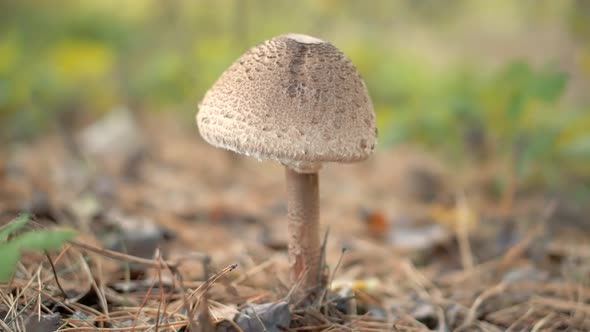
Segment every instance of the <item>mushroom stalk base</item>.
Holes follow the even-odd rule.
[[[320,278],[320,259],[321,255],[319,231],[319,188],[318,173],[299,173],[286,166],[286,184],[288,205],[289,259],[293,281],[300,282],[300,286],[299,290],[306,291],[319,286]]]

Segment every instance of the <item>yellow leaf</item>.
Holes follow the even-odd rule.
[[[452,206],[434,205],[430,210],[430,216],[438,223],[455,230],[464,229],[469,232],[475,229],[479,221],[479,218],[477,214],[467,203],[464,198],[458,198],[456,204]]]
[[[362,279],[346,280],[338,279],[333,281],[330,287],[333,290],[339,290],[345,288],[349,288],[355,291],[360,291],[366,293],[373,293],[377,291],[381,287],[381,283],[379,279],[375,278],[369,278],[367,279]]]

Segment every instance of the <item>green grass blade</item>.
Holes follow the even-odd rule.
[[[20,252],[17,247],[11,244],[0,244],[0,255],[3,257],[0,260],[0,282],[5,282],[9,280],[14,272],[16,268],[17,263],[20,257]]]
[[[11,221],[7,224],[1,227],[0,228],[0,243],[8,241],[7,240],[9,235],[14,232],[18,230],[27,224],[30,220],[29,215],[25,213],[22,213],[16,218]]]
[[[31,231],[18,235],[8,243],[21,250],[53,250],[58,249],[62,246],[64,242],[74,237],[76,233],[73,229],[63,228],[65,229],[43,230]]]

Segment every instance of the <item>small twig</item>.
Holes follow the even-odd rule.
[[[90,281],[91,287],[95,292],[98,298],[100,306],[104,312],[104,315],[109,318],[108,306],[106,298],[102,290],[97,283],[87,262],[82,258],[81,262],[83,262],[82,267],[84,271],[87,275]],[[100,274],[101,266],[100,261],[97,261],[96,264],[97,269],[99,269],[99,276]],[[80,257],[83,254],[79,253]]]
[[[220,278],[227,273],[233,270],[237,267],[237,264],[232,264],[209,278],[188,297],[190,298],[200,290],[201,290],[201,296],[206,295],[212,285]],[[197,310],[202,299],[198,299],[197,303],[195,305],[192,309],[190,313],[191,316],[194,316]]]
[[[172,274],[175,280],[179,281],[179,286],[182,292],[183,299],[182,304],[182,309],[186,310],[187,315],[188,325],[190,327],[191,331],[196,330],[196,326],[192,316],[191,318],[189,314],[191,311],[187,294],[183,279],[176,266],[172,266],[168,265],[164,262],[162,262],[166,267]],[[176,310],[171,316],[175,315],[179,310]]]
[[[477,297],[473,303],[465,320],[457,329],[457,331],[462,331],[469,327],[473,324],[476,319],[477,315],[477,311],[484,301],[489,298],[503,292],[506,288],[506,284],[502,282],[495,286],[483,292]]]
[[[56,283],[58,288],[62,294],[62,295],[65,301],[66,299],[67,301],[68,297],[59,280],[55,266],[52,259],[51,258],[48,251],[46,249],[44,252],[50,264],[54,279]]]
[[[262,271],[263,271],[276,262],[275,261],[272,257],[265,261],[253,267],[249,270],[243,273],[232,282],[233,285],[239,285],[253,275]]]
[[[304,271],[295,281],[291,287],[289,291],[285,297],[285,300],[290,303],[293,298],[294,298],[293,294],[294,294],[299,290],[300,286],[304,279],[305,275],[307,272],[307,270],[304,270]],[[298,302],[294,303],[294,307],[298,307],[300,303],[302,303],[305,299],[306,298],[301,298]]]
[[[151,294],[156,281],[157,280],[153,279],[152,280],[140,305],[136,313],[133,321],[134,321],[131,331],[132,332],[134,332],[139,321],[140,315],[147,303]],[[156,331],[159,324],[159,313],[156,318]],[[156,249],[156,258],[158,254],[157,250]],[[160,292],[163,290],[161,289],[158,291]],[[159,311],[159,307],[158,305],[158,309]]]
[[[264,323],[256,311],[252,308],[253,313],[255,317],[260,325],[261,326],[263,327],[263,331],[267,331],[266,327]],[[252,307],[251,305],[250,307]]]
[[[165,298],[161,298],[164,303],[163,314],[164,312],[164,317],[166,317],[166,324],[170,324],[170,316],[168,313],[168,309],[169,301]],[[164,284],[161,275],[161,271],[159,271],[159,286],[162,291],[164,287]],[[170,294],[174,294],[175,292],[176,286],[173,278],[172,282]],[[165,267],[165,265],[161,256],[160,254],[158,257],[162,265],[161,266]]]
[[[159,267],[160,262],[156,260],[143,258],[122,253],[81,243],[76,241],[69,241],[74,245],[78,247],[98,254],[116,260],[150,266],[151,267]],[[164,261],[165,264],[169,266],[177,266],[183,261],[189,259],[199,257],[201,258],[207,255],[202,253],[192,252],[192,253],[176,261]]]
[[[159,264],[157,269],[158,281],[158,285],[159,289],[158,290],[160,297],[160,301],[158,301],[157,314],[156,313],[155,331],[157,332],[159,330],[160,322],[160,315],[162,307],[162,303],[166,301],[166,300],[164,296],[164,290],[162,282],[161,264]],[[161,262],[161,254],[159,249],[160,248],[156,249],[155,258],[159,261],[157,262]]]
[[[226,274],[232,271],[236,268],[237,268],[238,264],[231,264],[223,269],[212,276],[196,289],[187,297],[186,296],[186,301],[187,301],[197,293],[201,291],[207,291],[218,279],[222,277]],[[181,309],[177,309],[177,310],[172,313],[175,314]],[[188,310],[187,314],[190,314],[192,310]]]
[[[531,331],[531,332],[535,332],[540,331],[540,330],[547,322],[552,320],[555,316],[556,314],[552,312],[553,313],[550,313],[546,316],[540,320],[534,325],[532,330]]]
[[[340,267],[343,260],[344,255],[347,251],[347,249],[346,248],[342,248],[341,251],[341,255],[340,255],[336,265],[329,280],[329,285],[331,285],[335,279],[336,273]]]
[[[318,305],[321,306],[321,304],[325,299],[327,295],[328,291],[332,284],[335,278],[337,270],[339,269],[343,260],[344,255],[348,249],[342,247],[341,254],[333,271],[329,279],[327,286],[322,291],[322,295],[318,297],[316,304],[316,309]]]
[[[226,320],[228,323],[232,325],[232,327],[233,327],[239,332],[246,332],[242,330],[237,323],[232,320]]]
[[[438,321],[439,328],[438,326],[438,332],[443,332],[448,331],[449,328],[448,327],[446,321],[444,309],[439,306],[437,306],[436,308],[436,312]]]
[[[318,270],[317,280],[317,284],[322,286],[326,286],[324,285],[320,285],[322,284],[322,280],[323,270],[327,267],[326,260],[326,251],[329,233],[330,232],[330,228],[328,227],[325,232],[320,251],[320,258],[319,262],[320,266]]]
[[[570,301],[552,298],[539,296],[535,296],[531,301],[533,304],[542,305],[550,308],[554,310],[565,311],[573,313],[576,312],[580,312],[590,316],[590,305],[586,305],[580,302]]]
[[[27,304],[22,308],[21,312],[17,312],[18,310],[18,299],[23,296],[23,301],[26,301],[26,298],[24,296],[26,290],[32,287],[34,281],[34,277],[31,277],[27,283],[20,291],[16,296],[12,302],[8,305],[8,309],[5,315],[5,320],[7,324],[10,324],[26,310],[31,305],[32,301],[27,302]],[[10,295],[11,299],[14,296]],[[9,316],[13,316],[9,319],[8,318]]]
[[[41,292],[42,286],[41,279],[40,274],[41,276],[41,270],[42,266],[40,265],[38,269],[36,274],[38,285],[38,293],[37,300],[38,298],[37,307],[37,318],[39,322],[41,318],[41,309],[42,299]]]
[[[460,193],[457,198],[456,209],[456,215],[458,226],[457,224],[456,230],[462,266],[464,270],[470,271],[474,265],[474,260],[469,239],[469,234],[467,222],[469,221],[469,207],[464,193]]]
[[[150,259],[148,259],[130,255],[114,251],[85,244],[75,241],[71,241],[72,244],[81,248],[101,255],[116,260],[139,264],[146,265],[153,267],[157,267],[160,262]],[[166,264],[172,266],[177,264],[170,262],[166,262]]]
[[[210,332],[214,330],[214,329],[211,323],[211,319],[209,309],[209,304],[208,287],[202,293],[197,302],[193,308],[191,312],[191,317],[197,316],[198,328],[199,329],[195,329],[195,332]],[[204,276],[205,280],[209,279],[211,258],[207,255],[202,261]]]
[[[534,311],[534,309],[533,308],[529,308],[525,314],[517,318],[506,330],[506,332],[511,332],[518,327],[518,325],[529,317]]]
[[[13,332],[13,330],[2,320],[0,320],[0,327],[2,327],[4,331],[9,332]]]

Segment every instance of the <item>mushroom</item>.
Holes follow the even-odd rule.
[[[263,160],[276,160],[285,166],[287,196],[288,202],[289,259],[293,282],[300,282],[300,290],[309,291],[320,286],[325,281],[320,270],[319,201],[318,173],[323,163],[328,162],[350,163],[364,160],[374,151],[377,134],[373,106],[365,84],[351,61],[338,49],[330,43],[310,36],[299,34],[284,34],[263,42],[245,53],[225,71],[209,90],[200,104],[196,119],[201,136],[212,145]]]

